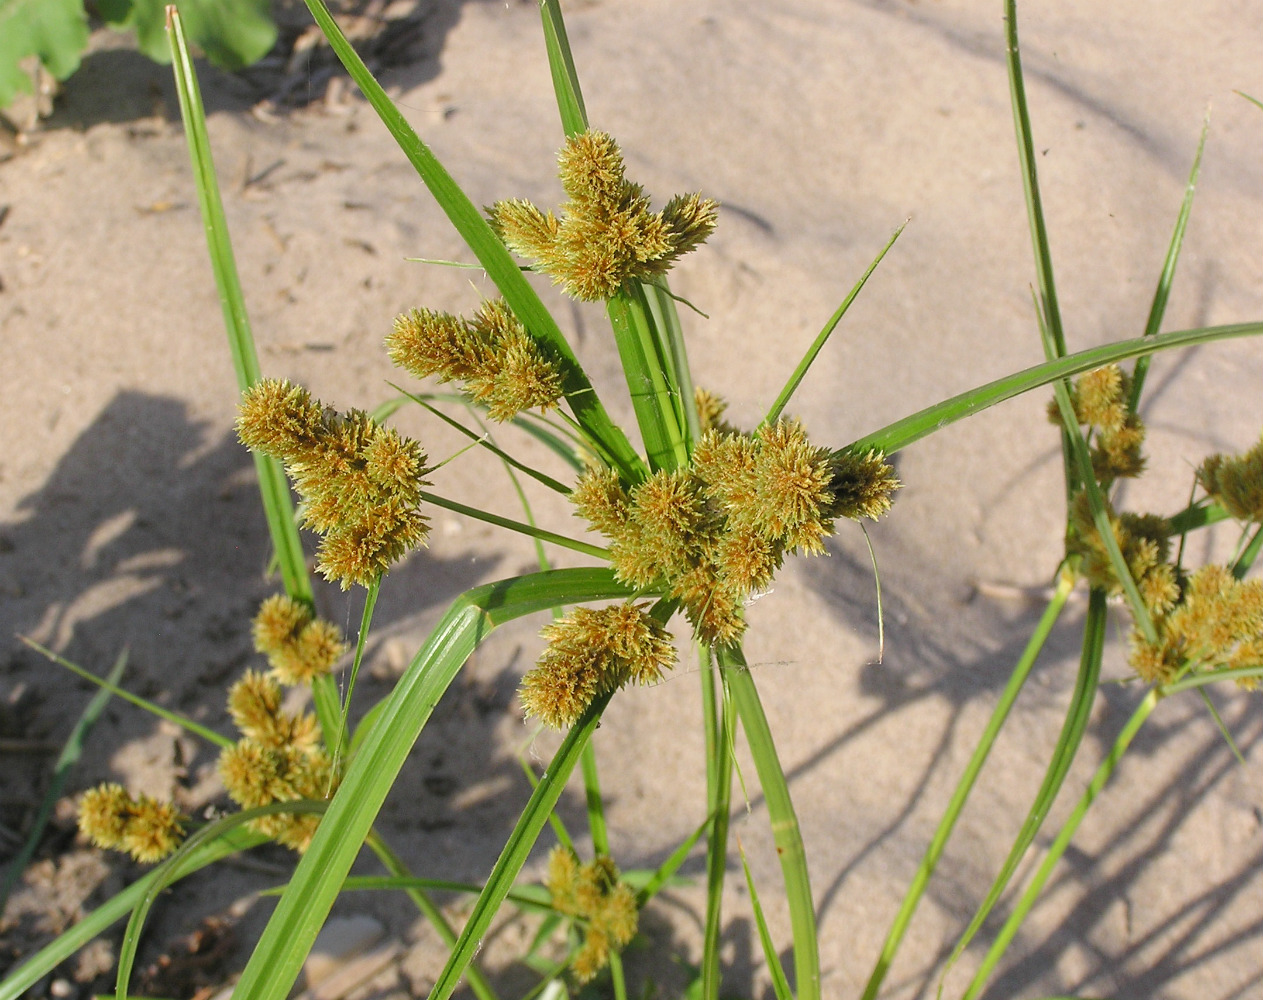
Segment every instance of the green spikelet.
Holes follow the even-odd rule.
[[[1263,439],[1243,455],[1232,456],[1213,454],[1204,461],[1198,471],[1198,480],[1212,497],[1227,510],[1232,517],[1244,521],[1263,522]]]

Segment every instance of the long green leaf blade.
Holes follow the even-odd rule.
[[[727,646],[719,649],[718,656],[749,746],[764,795],[785,883],[786,900],[789,906],[793,941],[796,985],[799,1000],[820,1000],[820,976],[816,919],[801,832],[782,766],[751,674],[739,647]]]
[[[925,408],[857,440],[848,446],[848,450],[865,451],[874,449],[890,454],[952,423],[1035,388],[1112,363],[1159,351],[1241,337],[1263,335],[1263,321],[1177,331],[1122,341],[1082,351],[1036,365],[985,384]]]

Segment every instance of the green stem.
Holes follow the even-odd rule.
[[[336,774],[343,750],[347,744],[348,732],[348,720],[353,693],[361,664],[379,592],[382,578],[379,573],[366,589],[366,596],[345,696],[342,701],[338,727],[334,737],[335,741],[332,745],[333,773]],[[330,739],[326,735],[326,743]]]
[[[589,827],[595,854],[609,856],[610,847],[603,809],[603,805],[594,746],[590,741],[584,748],[581,757],[581,767],[584,785]]]
[[[749,745],[767,805],[772,832],[782,869],[793,937],[796,985],[799,1000],[819,1000],[821,994],[816,919],[801,832],[784,773],[754,682],[739,646],[725,646],[718,649],[718,658]]]
[[[1164,695],[1160,688],[1150,690],[1133,714],[1116,740],[1108,755],[1098,768],[1071,815],[1062,827],[1031,882],[1015,906],[963,996],[961,1000],[974,1000],[979,994],[1045,885],[1053,869],[1064,853],[1091,805],[1112,775],[1119,761],[1138,731]]]
[[[1074,574],[1065,565],[1059,570],[1053,595],[1015,667],[943,815],[917,871],[907,889],[901,906],[890,928],[878,960],[865,989],[862,1000],[874,1000],[887,973],[930,878],[938,863],[979,774],[1054,625],[1060,616],[1076,582]]]
[[[734,760],[732,755],[734,718],[733,701],[721,683],[723,694],[720,705],[716,707],[715,678],[717,669],[708,647],[699,646],[702,663],[703,703],[707,750],[708,808],[711,816],[707,838],[707,901],[703,943],[701,1000],[717,1000],[721,984],[720,953],[720,936],[722,929],[722,893],[726,870]]]

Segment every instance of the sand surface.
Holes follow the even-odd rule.
[[[619,138],[632,175],[656,198],[699,189],[726,206],[712,241],[672,272],[672,287],[710,317],[684,314],[696,380],[729,399],[734,422],[755,424],[829,314],[900,222],[911,220],[791,404],[818,442],[841,445],[926,405],[1042,359],[1030,300],[1034,274],[1012,129],[999,0],[596,1],[568,6],[570,33],[592,123]],[[101,674],[128,647],[127,687],[227,733],[225,688],[250,664],[249,616],[266,593],[267,542],[249,458],[231,433],[236,393],[169,74],[106,38],[28,146],[0,165],[0,634],[0,721],[6,738],[61,745],[90,689],[15,642],[26,634]],[[1041,606],[1021,594],[1048,584],[1061,553],[1060,452],[1043,392],[999,406],[906,449],[897,460],[905,486],[890,517],[870,531],[884,585],[886,645],[879,665],[874,582],[862,534],[846,523],[823,558],[794,561],[752,609],[748,653],[797,801],[819,912],[825,996],[858,996],[907,882]],[[1072,350],[1141,334],[1208,106],[1212,126],[1165,330],[1263,318],[1263,114],[1232,91],[1262,95],[1263,18],[1245,0],[1028,0],[1020,10],[1027,84],[1064,321]],[[1223,689],[1214,698],[1247,763],[1240,767],[1196,695],[1163,703],[1083,827],[986,996],[1225,1000],[1263,995],[1263,720],[1259,699]],[[206,73],[211,136],[262,365],[340,407],[377,405],[399,379],[380,343],[397,311],[419,305],[467,312],[494,289],[480,274],[405,261],[407,257],[471,259],[383,128],[357,96],[251,115],[261,93],[239,79]],[[561,136],[533,3],[435,1],[414,60],[384,74],[404,112],[477,205],[510,196],[555,203],[554,153]],[[480,649],[427,728],[383,814],[383,830],[419,874],[482,879],[529,793],[516,756],[545,762],[555,742],[523,724],[513,691],[540,648],[532,620],[500,631]],[[888,981],[889,997],[932,997],[942,963],[1001,862],[1038,785],[1074,684],[1082,599],[1059,624],[963,819]],[[687,661],[662,686],[617,697],[597,738],[615,857],[627,869],[658,864],[705,816],[698,677]],[[1245,339],[1157,358],[1148,385],[1150,474],[1124,494],[1133,507],[1171,513],[1185,504],[1195,465],[1211,450],[1245,450],[1263,425],[1263,349]],[[448,603],[465,588],[533,567],[531,544],[436,510],[431,545],[387,578],[358,698],[364,708],[382,696]],[[211,749],[117,700],[95,729],[70,791],[107,779],[177,797],[193,812],[220,801]],[[6,963],[134,877],[132,866],[77,843],[63,808],[7,914]],[[279,850],[179,886],[155,911],[148,958],[210,914],[233,911],[239,944],[216,973],[230,978],[271,905],[249,894],[282,878],[290,856]],[[685,866],[694,885],[671,891],[645,915],[651,947],[628,958],[673,997],[698,952],[702,864]],[[410,948],[370,996],[424,995],[437,947],[404,901],[355,894],[336,912],[372,915]],[[612,413],[630,415],[604,316],[544,291]],[[780,947],[788,949],[788,923],[762,801],[743,755],[752,798],[733,815]],[[1101,689],[1083,754],[1040,842],[1046,844],[1143,692],[1111,683]],[[726,994],[771,995],[738,866],[727,900]],[[1,851],[14,848],[54,756],[5,752],[0,774]],[[515,494],[493,460],[469,453],[435,474],[438,492],[516,517]],[[454,434],[408,410],[398,418],[439,459],[460,447]],[[343,626],[358,621],[361,597],[322,589],[320,607]],[[578,531],[564,503],[532,490],[537,516],[559,530]],[[1226,529],[1191,542],[1190,564],[1223,554],[1236,536]],[[1126,678],[1120,612],[1104,666],[1109,680]],[[493,967],[521,941],[510,927],[490,951]],[[569,796],[562,814],[581,830],[582,797]],[[503,442],[549,463],[509,430]]]

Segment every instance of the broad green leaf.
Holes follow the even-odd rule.
[[[264,56],[276,42],[277,28],[271,16],[271,3],[267,0],[175,0],[189,40],[201,49],[213,64],[228,69],[238,69],[254,63]],[[125,24],[135,29],[140,49],[151,59],[164,63],[170,60],[165,28],[167,0],[133,0]]]
[[[32,92],[31,77],[19,67],[19,61],[29,56],[36,56],[47,70],[58,79],[66,79],[78,68],[81,54],[88,41],[88,24],[82,0],[0,0],[0,108],[8,106],[19,93]]]

